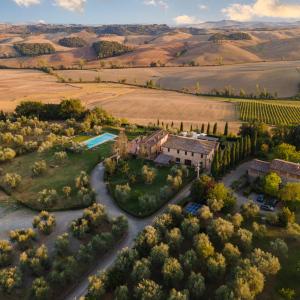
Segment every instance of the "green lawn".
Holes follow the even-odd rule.
[[[60,196],[53,210],[58,210],[75,208],[83,206],[76,197],[71,197],[67,199],[63,196],[61,191],[64,186],[71,186],[74,191],[75,187],[75,178],[79,175],[81,171],[85,171],[89,174],[92,170],[103,158],[108,157],[111,153],[111,149],[112,143],[105,143],[94,149],[85,151],[79,154],[73,153],[68,153],[68,157],[66,161],[62,163],[57,163],[53,157],[54,151],[51,151],[39,154],[40,153],[33,153],[20,156],[7,163],[1,165],[2,173],[18,173],[22,178],[21,185],[12,193],[11,198],[16,200],[30,207],[38,210],[42,209],[37,201],[37,193],[44,189],[55,188]],[[32,177],[31,168],[34,163],[34,162],[41,160],[45,160],[47,164],[47,169],[46,173],[38,177]]]
[[[137,179],[137,182],[133,184],[130,184],[131,190],[130,198],[125,204],[115,199],[118,204],[122,209],[131,214],[138,217],[144,217],[148,216],[152,214],[165,204],[169,199],[166,200],[160,199],[160,189],[167,185],[167,176],[171,173],[170,171],[172,166],[156,167],[153,162],[140,159],[131,159],[127,161],[129,165],[130,171],[129,170],[130,175],[135,175]],[[144,194],[150,194],[156,196],[158,200],[156,206],[151,209],[146,211],[141,208],[138,202],[138,197]],[[109,179],[109,184],[111,193],[114,198],[114,192],[116,185],[123,185],[128,183],[128,178],[124,175],[118,172]],[[156,169],[156,175],[155,179],[152,184],[147,184],[143,182],[141,172],[142,168],[145,164]],[[182,187],[192,180],[195,172],[191,171],[189,177],[183,179],[183,185]],[[174,196],[175,192],[171,195]]]

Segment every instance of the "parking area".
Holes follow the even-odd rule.
[[[267,213],[268,212],[274,212],[278,210],[278,202],[275,204],[275,199],[270,200],[266,200],[264,196],[253,192],[248,196],[243,195],[243,190],[237,192],[235,191],[234,190],[234,194],[237,199],[237,203],[238,207],[252,199],[254,201],[260,206],[265,205],[262,207],[262,211]],[[249,161],[242,164],[223,177],[222,181],[226,187],[231,188],[233,183],[239,180],[244,175],[245,175],[251,163],[251,161]],[[272,208],[274,204],[274,206],[275,206],[274,211]]]

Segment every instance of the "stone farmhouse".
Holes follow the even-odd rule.
[[[200,166],[201,169],[210,172],[212,163],[215,153],[219,146],[218,141],[214,140],[192,138],[169,134],[167,131],[159,130],[146,137],[139,137],[129,143],[129,153],[133,155],[140,156],[153,160],[158,164],[165,165],[174,162],[172,163],[184,164],[188,166]]]
[[[253,160],[248,171],[250,178],[254,179],[258,177],[262,177],[271,172],[274,172],[278,174],[281,178],[283,182],[299,182],[300,180],[300,164],[295,163],[282,160],[278,159],[275,159],[271,162],[262,161],[260,160],[257,159]]]

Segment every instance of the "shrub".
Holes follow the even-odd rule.
[[[124,185],[117,185],[115,189],[115,196],[117,200],[123,203],[127,202],[128,201],[130,197],[131,189],[128,183]]]
[[[294,300],[296,295],[296,293],[294,289],[287,288],[283,288],[279,290],[279,294],[284,298],[282,299],[289,300]]]
[[[4,176],[3,181],[4,185],[10,190],[14,190],[15,189],[20,185],[22,179],[21,176],[15,173],[8,173]]]
[[[71,194],[72,190],[73,189],[69,186],[64,186],[62,189],[62,191],[66,198],[69,198]]]
[[[44,189],[38,193],[38,197],[37,201],[45,208],[52,208],[55,204],[57,200],[57,193],[55,189]]]
[[[0,268],[8,266],[12,261],[13,255],[13,249],[11,245],[8,241],[4,240],[0,240]]]
[[[54,215],[49,213],[45,211],[41,211],[39,215],[34,218],[33,223],[33,227],[38,229],[41,233],[48,235],[52,232],[56,224],[56,220]]]
[[[46,161],[43,160],[35,162],[31,169],[32,171],[32,175],[36,177],[46,172],[47,168],[47,166]]]
[[[61,152],[56,152],[54,153],[54,157],[56,161],[61,162],[67,159],[67,157],[68,157],[66,152],[64,151],[59,151]]]
[[[138,198],[138,202],[141,209],[146,211],[150,211],[156,207],[157,203],[157,199],[155,195],[147,194],[143,194],[145,195],[142,195]]]

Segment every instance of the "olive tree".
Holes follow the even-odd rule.
[[[46,235],[48,235],[53,231],[56,224],[56,220],[54,215],[52,214],[50,214],[46,211],[41,211],[40,214],[33,219],[33,227],[36,228],[42,233]]]
[[[177,284],[183,279],[184,275],[180,262],[175,258],[167,258],[164,263],[162,268],[162,272],[164,279],[165,283],[172,285],[173,284]]]

